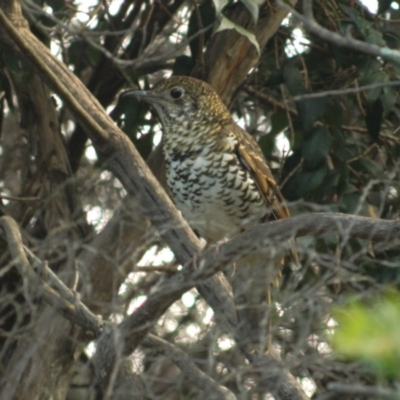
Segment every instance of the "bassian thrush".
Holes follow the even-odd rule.
[[[163,151],[165,156],[168,188],[176,205],[192,227],[198,234],[209,242],[214,243],[223,238],[228,238],[261,222],[273,219],[282,219],[290,216],[278,186],[255,139],[234,122],[228,110],[212,87],[205,82],[192,78],[180,76],[174,76],[159,82],[151,91],[130,91],[126,93],[149,103],[156,111],[163,127]],[[261,252],[239,259],[233,272],[227,274],[234,291],[241,328],[254,337],[251,342],[262,340],[259,327],[265,315],[267,296],[270,284],[278,275],[276,265],[282,254],[273,254],[269,251],[269,255]],[[297,259],[296,251],[292,250],[292,258]]]

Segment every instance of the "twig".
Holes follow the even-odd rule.
[[[294,96],[293,99],[295,101],[299,101],[311,99],[322,98],[332,96],[336,96],[350,94],[357,94],[363,91],[373,89],[384,87],[393,87],[400,86],[400,80],[395,81],[377,83],[368,85],[360,86],[356,88],[343,89],[323,91],[324,92],[306,94],[302,95]]]
[[[15,46],[23,57],[30,61],[47,84],[53,88],[58,95],[62,97],[69,109],[86,129],[100,160],[106,163],[108,167],[122,183],[129,194],[135,196],[143,213],[159,231],[160,235],[174,252],[179,263],[184,265],[191,260],[196,253],[200,252],[202,247],[200,242],[153,175],[132,143],[105,112],[100,104],[76,76],[62,63],[51,55],[48,48],[41,43],[29,30],[26,21],[19,15],[6,16],[0,7],[0,36],[6,44]],[[237,314],[232,299],[229,311],[227,310],[229,293],[226,289],[226,279],[220,275],[214,277],[202,287],[197,288],[219,317],[219,321],[229,325],[228,319]],[[220,312],[219,307],[223,302],[225,310]],[[7,43],[4,38],[8,38]]]
[[[375,399],[380,398],[387,398],[391,399],[398,398],[400,395],[399,389],[379,387],[377,386],[372,386],[352,384],[347,384],[336,382],[332,382],[327,386],[330,391],[333,391],[348,395],[359,395],[364,396],[371,397]]]
[[[236,400],[236,396],[226,388],[216,383],[213,379],[198,368],[188,354],[186,353],[177,346],[154,335],[150,334],[142,341],[142,346],[146,347],[154,351],[167,357],[179,367],[187,378],[200,389],[205,392],[207,399]]]
[[[288,181],[296,172],[300,170],[304,162],[304,157],[302,157],[299,162],[285,178],[280,184],[280,188],[282,189]]]
[[[93,315],[76,297],[48,267],[38,259],[29,251],[29,255],[34,261],[36,267],[43,271],[51,284],[40,279],[32,267],[26,255],[26,250],[22,242],[22,238],[17,223],[10,217],[4,216],[0,218],[0,225],[1,231],[6,240],[12,257],[18,270],[23,277],[29,279],[29,287],[34,287],[40,290],[40,293],[44,300],[58,312],[72,322],[76,323],[85,329],[93,332],[94,336],[99,336],[102,326],[102,319]]]
[[[41,199],[38,197],[17,197],[5,195],[0,195],[0,199],[2,199],[12,201],[22,201],[27,202],[34,201],[38,201]]]
[[[285,104],[283,104],[275,99],[271,96],[265,94],[255,89],[249,85],[244,85],[243,90],[252,95],[258,99],[279,109],[289,113],[294,116],[297,116],[298,114],[297,110],[290,108]]]
[[[326,233],[333,233],[346,237],[353,237],[375,241],[391,242],[395,247],[400,240],[400,222],[361,217],[344,214],[314,213],[316,214],[301,215],[288,219],[262,224],[247,231],[226,242],[212,246],[204,250],[202,254],[182,271],[177,273],[173,277],[162,282],[157,292],[150,294],[145,302],[131,315],[117,327],[118,337],[123,340],[121,350],[124,355],[129,354],[138,346],[158,319],[173,302],[180,298],[183,293],[206,280],[229,263],[262,248],[268,251],[268,246],[277,246],[292,238],[310,234],[316,236]],[[22,274],[35,282],[37,278],[32,270],[26,257],[18,227],[10,217],[1,217],[0,225],[5,232],[12,255],[17,260],[17,266]],[[80,324],[86,323],[83,319],[77,318],[80,314],[74,306],[62,298],[46,282],[42,282],[44,289],[43,294],[46,301],[53,306],[64,311],[66,317],[75,321]],[[76,297],[65,287],[61,287],[69,296]],[[297,391],[299,399],[305,397]],[[115,345],[115,341],[110,341],[109,345]],[[233,321],[231,326],[236,327]],[[112,363],[108,366],[112,369]]]
[[[157,266],[136,266],[134,270],[134,272],[141,272],[145,273],[156,272],[161,272],[174,273],[178,271],[179,270],[177,265],[161,265]]]
[[[397,50],[391,49],[387,47],[381,47],[348,37],[344,37],[321,26],[315,20],[312,13],[312,2],[309,0],[303,0],[303,9],[304,15],[301,14],[288,4],[281,0],[277,0],[276,2],[278,6],[290,12],[299,20],[303,23],[305,28],[309,31],[322,39],[341,47],[345,47],[376,57],[380,57],[400,64],[400,52]]]
[[[300,215],[287,219],[261,224],[239,235],[228,241],[211,246],[202,252],[200,256],[193,262],[172,277],[162,282],[157,292],[150,294],[146,301],[130,316],[120,324],[126,339],[126,354],[131,353],[138,345],[158,317],[175,301],[186,291],[203,282],[226,265],[261,249],[267,252],[269,246],[276,247],[296,237],[311,235],[316,237],[326,233],[331,233],[346,237],[350,237],[369,240],[376,242],[392,242],[394,247],[400,240],[400,222],[369,218],[337,213],[313,213],[315,214]]]

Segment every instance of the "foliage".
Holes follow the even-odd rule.
[[[376,298],[370,299],[366,304],[360,301],[353,301],[345,307],[340,308],[334,313],[333,317],[338,323],[338,327],[335,331],[332,340],[335,349],[346,357],[353,357],[362,359],[376,369],[380,376],[398,379],[398,375],[400,370],[399,360],[400,316],[399,300],[397,292],[388,293],[381,298]]]
[[[30,29],[86,86],[117,125],[121,127],[162,184],[165,179],[159,142],[162,129],[145,104],[119,96],[127,87],[147,89],[169,74],[192,75],[209,82],[216,88],[238,122],[257,139],[294,215],[324,210],[395,221],[399,216],[400,99],[399,95],[400,65],[350,49],[308,33],[294,16],[286,17],[274,1],[236,1],[136,0],[87,2],[46,0],[21,2]],[[26,246],[49,265],[68,286],[76,288],[81,299],[93,312],[113,321],[122,322],[181,267],[135,203],[128,208],[125,188],[95,156],[85,129],[57,95],[43,83],[43,77],[8,43],[0,25],[0,175],[2,215],[12,216],[19,224]],[[354,238],[346,230],[340,235],[311,235],[296,240],[302,268],[284,265],[281,289],[272,291],[274,306],[267,313],[272,325],[271,333],[286,369],[313,399],[339,398],[329,384],[388,385],[398,379],[398,299],[400,250],[397,242],[380,243]],[[0,272],[0,364],[5,377],[0,379],[0,393],[11,386],[12,378],[21,382],[13,387],[17,398],[51,398],[77,398],[77,385],[85,388],[84,399],[102,395],[91,370],[93,339],[42,302],[41,289],[17,273],[6,246],[2,241]],[[150,332],[171,344],[176,344],[209,377],[241,398],[264,398],[278,380],[266,383],[257,375],[261,369],[247,360],[236,342],[224,332],[203,297],[193,289],[170,306]],[[381,47],[400,48],[398,2],[380,0],[375,14],[356,0],[316,0],[312,2],[315,21],[332,32]],[[129,369],[142,383],[143,399],[205,398],[202,384],[189,379],[191,368],[176,367],[153,343],[144,343],[130,358],[135,367]],[[345,393],[342,398],[359,399],[367,396]],[[364,299],[342,307],[352,297],[360,298]],[[6,10],[6,0],[0,0],[0,10]],[[394,293],[384,297],[389,283]],[[299,1],[295,9],[301,13],[303,2]],[[221,19],[234,25],[221,27]],[[328,337],[333,332],[333,351]],[[278,388],[272,395],[280,399]]]

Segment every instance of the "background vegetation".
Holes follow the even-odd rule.
[[[357,0],[273,1],[152,0],[94,1],[0,1],[0,155],[1,215],[11,217],[1,219],[0,274],[0,399],[322,399],[400,398],[397,381],[399,373],[399,228],[396,222],[399,212],[400,97],[400,56],[387,50],[400,48],[400,2],[379,0],[375,12]],[[145,105],[117,97],[126,88],[148,88],[170,74],[189,75],[208,81],[219,93],[237,121],[258,139],[295,217],[291,223],[263,229],[236,241],[235,253],[229,245],[199,256],[210,269],[197,276],[191,259],[201,246],[160,191],[148,198],[147,170],[123,152],[131,149],[128,137],[162,185],[165,181],[160,141],[160,125]],[[252,249],[249,243],[277,247],[290,235],[297,237],[301,269],[284,268],[281,289],[274,294],[275,308],[270,316],[274,349],[264,355],[245,354],[230,310],[231,298],[222,275],[210,276],[224,265]],[[84,100],[91,93],[126,135],[122,140],[96,103]],[[41,43],[54,54],[52,62]],[[230,21],[234,29],[221,29]],[[89,91],[71,77],[73,73]],[[316,212],[332,213],[332,219]]]

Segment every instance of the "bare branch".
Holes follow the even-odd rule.
[[[186,291],[204,281],[226,265],[255,251],[270,246],[278,246],[291,238],[309,235],[317,236],[326,233],[334,233],[346,238],[351,237],[375,241],[392,242],[395,246],[400,238],[400,222],[361,217],[344,214],[314,213],[262,224],[247,231],[226,242],[217,244],[207,249],[181,272],[166,280],[161,284],[158,291],[151,294],[139,308],[119,325],[119,337],[124,339],[123,354],[128,355],[138,346],[155,322],[173,302],[177,300]],[[236,331],[236,323],[231,321],[229,332],[236,338],[237,343],[241,344],[241,339]],[[283,388],[289,384],[286,379]],[[298,398],[303,398],[301,393]]]
[[[226,104],[231,104],[236,93],[241,84],[245,81],[251,68],[255,67],[259,61],[259,56],[253,44],[244,36],[232,30],[225,30],[215,34],[207,47],[204,59],[205,59],[206,76],[202,76],[218,93]],[[248,11],[240,7],[235,8],[229,17],[236,25],[244,26],[247,30],[255,35],[260,48],[264,48],[269,40],[278,30],[283,20],[287,15],[287,10],[280,9],[270,6],[266,3],[261,9],[260,18],[254,29],[252,19]],[[199,77],[202,71],[195,70],[192,74]],[[298,0],[289,0],[291,5],[295,5]]]
[[[157,229],[162,237],[174,252],[179,262],[184,266],[197,253],[201,250],[201,244],[187,223],[182,217],[152,174],[132,143],[104,111],[102,107],[78,78],[69,71],[68,67],[53,57],[49,51],[27,28],[19,9],[15,7],[14,11],[15,15],[11,15],[9,19],[0,7],[0,39],[4,39],[2,35],[9,38],[19,50],[21,55],[29,60],[35,67],[46,82],[61,96],[77,119],[85,126],[99,157],[121,181],[128,192],[138,199],[142,211]],[[222,275],[218,275],[198,289],[219,316],[221,321],[226,321],[226,315],[219,311],[219,307],[222,302],[227,308],[229,295],[226,289],[227,284],[225,279]],[[231,301],[229,314],[231,319],[236,316],[233,301]],[[11,21],[17,21],[16,28]]]
[[[180,368],[187,378],[207,395],[207,399],[224,400],[235,400],[236,396],[230,391],[227,388],[217,384],[214,380],[199,369],[188,355],[177,346],[154,335],[150,334],[142,341],[142,346],[147,347],[152,350],[167,357],[172,361]]]
[[[46,302],[50,306],[73,323],[80,325],[83,329],[92,331],[96,337],[100,334],[102,323],[101,318],[97,317],[82,303],[77,299],[75,294],[68,288],[64,284],[48,267],[23,245],[21,236],[18,225],[11,217],[5,216],[0,218],[0,226],[7,242],[12,257],[22,277],[28,279],[30,288],[34,287],[40,294]],[[34,268],[31,265],[25,253],[33,260]],[[39,279],[40,275],[44,280]],[[36,269],[38,276],[34,271]]]
[[[277,5],[282,8],[292,13],[298,20],[302,22],[307,30],[322,39],[335,45],[348,48],[376,57],[380,57],[400,64],[400,52],[397,50],[391,49],[387,47],[381,47],[348,37],[344,37],[321,26],[315,20],[312,13],[312,4],[311,0],[303,0],[303,5],[304,15],[302,15],[282,0],[277,0]]]
[[[115,328],[118,333],[119,353],[126,355],[132,352],[142,341],[152,326],[171,304],[179,298],[186,291],[206,280],[220,269],[234,260],[245,256],[257,249],[264,247],[273,246],[292,238],[311,234],[315,236],[325,233],[335,233],[345,237],[355,237],[375,241],[391,242],[395,246],[400,238],[400,221],[390,221],[340,214],[316,213],[317,214],[302,215],[288,219],[262,224],[247,231],[227,242],[213,246],[205,250],[199,259],[197,258],[181,272],[164,281],[157,292],[151,294],[142,306]],[[29,263],[24,253],[18,228],[13,220],[8,217],[3,217],[0,221],[3,228],[6,232],[12,253],[23,267],[22,272],[30,278],[36,279],[30,271]],[[101,375],[105,378],[113,368],[113,363],[116,356],[114,345],[115,341],[108,341],[106,346],[104,340],[99,348],[103,356],[96,356],[109,361],[102,364],[103,373]],[[48,295],[50,305],[54,303],[54,298],[59,298],[58,294]],[[236,324],[232,320],[230,333],[236,336],[235,328]],[[68,315],[72,313],[78,314],[76,310],[72,310]],[[265,362],[255,359],[254,363]],[[287,390],[287,379],[286,385],[281,386]],[[106,350],[107,357],[102,353]]]
[[[322,98],[332,96],[337,96],[349,94],[356,94],[362,91],[374,89],[384,87],[393,87],[400,86],[400,81],[392,81],[390,82],[384,82],[367,85],[361,86],[354,88],[343,89],[323,91],[324,92],[306,94],[302,95],[293,96],[293,101],[298,101],[318,98]]]
[[[217,244],[208,248],[182,271],[162,283],[158,291],[150,295],[146,301],[129,317],[121,323],[121,328],[127,338],[126,345],[126,354],[130,353],[136,347],[150,327],[152,317],[157,319],[162,309],[166,309],[187,290],[210,277],[224,266],[259,249],[277,246],[293,238],[308,235],[318,236],[327,233],[334,233],[346,238],[350,237],[369,240],[376,242],[390,242],[395,246],[400,239],[400,222],[369,218],[337,213],[314,213],[316,214],[300,215],[287,219],[261,224],[237,236],[229,241]]]
[[[383,399],[392,399],[397,398],[400,394],[399,389],[395,389],[373,386],[362,385],[352,384],[345,384],[336,382],[332,382],[328,384],[328,388],[334,392],[339,393],[345,395],[356,395],[376,399],[378,398]]]

